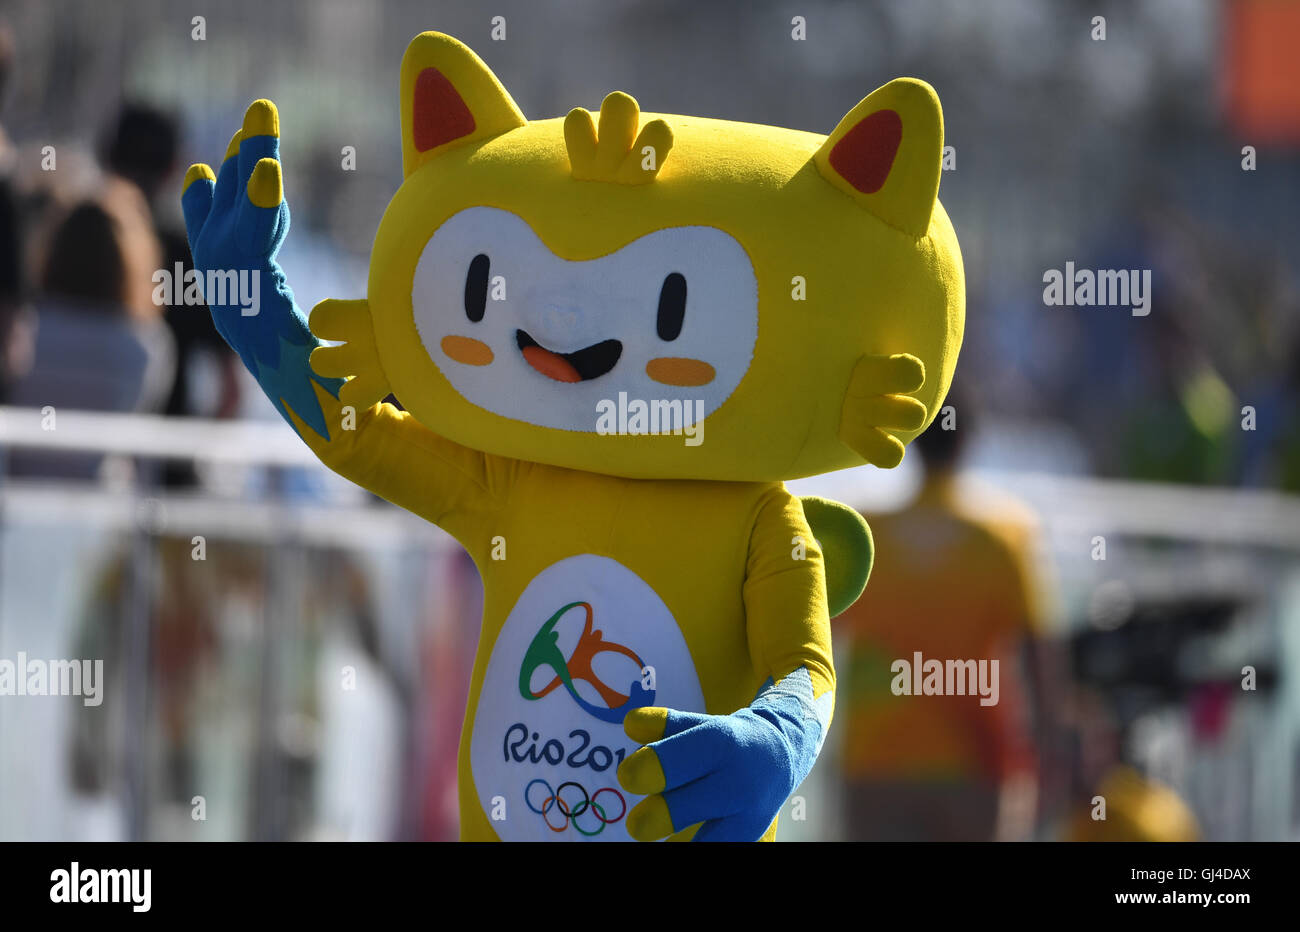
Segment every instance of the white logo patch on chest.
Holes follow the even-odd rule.
[[[586,553],[561,560],[538,574],[527,586],[501,628],[488,663],[474,719],[470,753],[473,781],[481,804],[495,832],[504,840],[629,840],[624,816],[642,798],[628,793],[617,782],[616,767],[638,747],[623,731],[622,718],[632,707],[661,706],[684,711],[705,711],[703,696],[689,651],[676,621],[662,599],[636,574],[613,559]]]

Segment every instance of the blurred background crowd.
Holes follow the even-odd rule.
[[[1300,839],[1300,280],[1300,3],[1293,0],[989,0],[794,0],[768,3],[611,0],[479,4],[397,0],[229,0],[221,2],[6,0],[0,17],[0,656],[104,657],[110,703],[0,696],[0,839],[455,838],[455,754],[478,623],[478,576],[448,537],[333,477],[310,459],[215,332],[204,308],[156,301],[154,272],[190,263],[179,211],[179,179],[191,161],[217,162],[250,99],[277,101],[293,227],[281,259],[301,306],[364,294],[371,237],[401,174],[396,68],[410,36],[431,27],[457,36],[479,52],[529,116],[555,116],[626,89],[648,110],[767,123],[825,133],[867,92],[899,74],[925,78],[941,97],[951,158],[939,191],[964,249],[968,296],[966,339],[951,400],[956,430],[930,429],[896,472],[865,468],[792,484],[861,506],[875,530],[878,563],[866,596],[835,624],[840,680],[834,736],[778,837],[793,839]],[[891,663],[923,656],[1001,658],[1001,702],[894,695]],[[1070,261],[1078,268],[1151,270],[1150,315],[1114,307],[1045,307],[1043,274]],[[792,17],[804,17],[807,39],[791,39]],[[492,16],[504,17],[505,41],[492,40]]]

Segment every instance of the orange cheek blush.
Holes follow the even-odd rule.
[[[716,372],[713,366],[701,360],[676,357],[661,357],[650,360],[646,365],[646,372],[648,376],[659,383],[680,386],[699,386],[707,384],[715,378]]]
[[[450,359],[463,364],[477,366],[489,365],[494,360],[494,353],[488,345],[476,339],[455,335],[447,335],[440,342],[441,349]]]

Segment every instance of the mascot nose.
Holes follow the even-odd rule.
[[[557,343],[569,343],[580,333],[584,317],[581,309],[575,306],[555,303],[547,303],[541,307],[539,317],[540,329],[544,335],[543,339],[548,339]]]

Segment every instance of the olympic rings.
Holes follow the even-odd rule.
[[[592,805],[596,806],[596,798],[603,792],[612,793],[619,801],[621,808],[619,814],[611,819],[605,820],[606,824],[620,821],[626,813],[627,809],[627,804],[625,799],[614,787],[603,787],[595,792],[592,796]]]
[[[602,787],[592,794],[581,784],[575,781],[566,781],[553,791],[548,781],[536,777],[525,787],[525,802],[530,810],[542,816],[544,822],[552,832],[564,833],[570,825],[580,834],[590,837],[600,834],[607,825],[620,821],[627,812],[627,802],[615,787]],[[621,805],[618,814],[612,818],[608,816],[605,808],[595,801],[603,793],[612,793]],[[598,827],[588,830],[580,825],[577,820],[590,809],[598,822]],[[547,794],[538,807],[531,798],[531,790],[535,784],[541,784]],[[583,794],[583,800],[570,802],[562,796],[569,786],[575,788]],[[553,809],[559,810],[562,820],[558,826],[550,821],[549,812]]]

